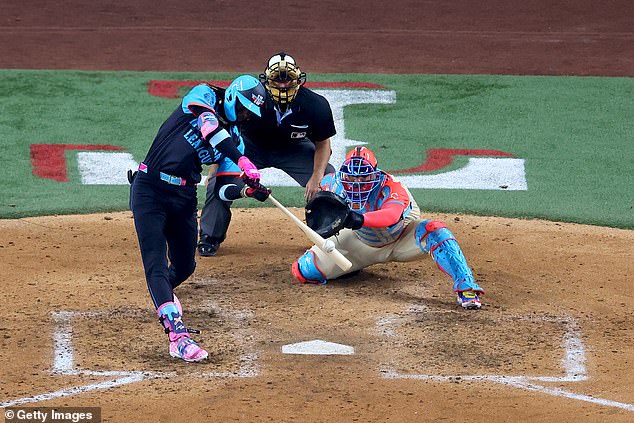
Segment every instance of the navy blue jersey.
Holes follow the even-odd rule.
[[[183,99],[180,106],[170,115],[160,128],[143,162],[152,172],[161,172],[185,179],[193,184],[198,184],[201,179],[202,165],[208,165],[220,160],[220,154],[214,147],[224,140],[231,137],[225,126],[220,122],[220,118],[216,112],[217,107],[220,102],[212,88],[205,84],[200,84],[192,89]],[[198,127],[197,116],[203,111],[213,113],[211,124],[217,126],[208,138],[209,142],[204,139]]]
[[[241,126],[242,133],[252,143],[265,150],[272,150],[289,147],[298,141],[308,139],[314,142],[320,142],[336,134],[331,108],[327,100],[322,96],[302,86],[298,91],[296,98],[292,101],[290,109],[283,115],[275,109],[274,103],[268,91],[262,113],[262,118],[249,121]]]

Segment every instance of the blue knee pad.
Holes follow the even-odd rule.
[[[445,223],[437,220],[427,220],[420,223],[416,229],[416,243],[423,252],[430,253],[440,270],[449,275],[454,282],[453,287],[454,291],[459,291],[472,290],[482,292],[484,291],[474,280],[471,270],[468,265],[459,245],[451,231],[447,228]],[[426,238],[426,244],[422,244]]]
[[[319,283],[323,284],[327,283],[327,280],[315,264],[315,260],[314,251],[308,250],[298,259],[293,267],[293,274],[301,283]],[[295,274],[298,270],[299,275]]]

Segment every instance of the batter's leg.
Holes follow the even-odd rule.
[[[198,251],[201,256],[214,256],[219,246],[226,238],[226,234],[230,224],[232,215],[231,208],[232,202],[228,201],[224,201],[220,198],[218,190],[223,184],[224,177],[213,175],[210,179],[207,187],[205,203],[201,213],[200,222],[200,238],[198,246]]]
[[[150,294],[155,307],[172,300],[172,287],[169,281],[169,277],[166,244],[166,238],[164,232],[167,219],[167,211],[163,208],[161,199],[150,185],[142,184],[135,181],[131,188],[130,206],[132,211],[148,288]]]
[[[168,255],[170,263],[169,268],[169,281],[173,290],[187,279],[194,271],[196,266],[195,257],[197,234],[197,221],[196,210],[184,216],[178,216],[168,219],[166,230],[166,238],[168,249]]]

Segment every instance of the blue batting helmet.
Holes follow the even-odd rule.
[[[263,105],[265,97],[265,89],[261,83],[254,77],[249,75],[243,75],[233,80],[225,92],[224,105],[225,115],[230,122],[237,123],[249,119],[251,112],[261,118],[261,106]]]

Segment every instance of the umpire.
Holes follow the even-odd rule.
[[[281,169],[305,189],[305,201],[309,200],[320,190],[319,185],[321,178],[327,173],[334,172],[334,167],[328,163],[331,153],[330,138],[336,134],[331,108],[327,100],[322,96],[304,87],[306,76],[297,65],[294,58],[284,52],[280,52],[269,59],[266,69],[259,77],[266,89],[266,98],[262,110],[262,118],[248,121],[239,127],[245,146],[245,153],[259,169],[271,167]],[[224,241],[231,219],[230,209],[232,202],[224,200],[220,187],[224,185],[225,179],[238,176],[221,172],[216,175],[211,168],[208,181],[205,204],[202,210],[200,221],[200,237],[198,248],[199,256],[214,256],[220,244]]]

